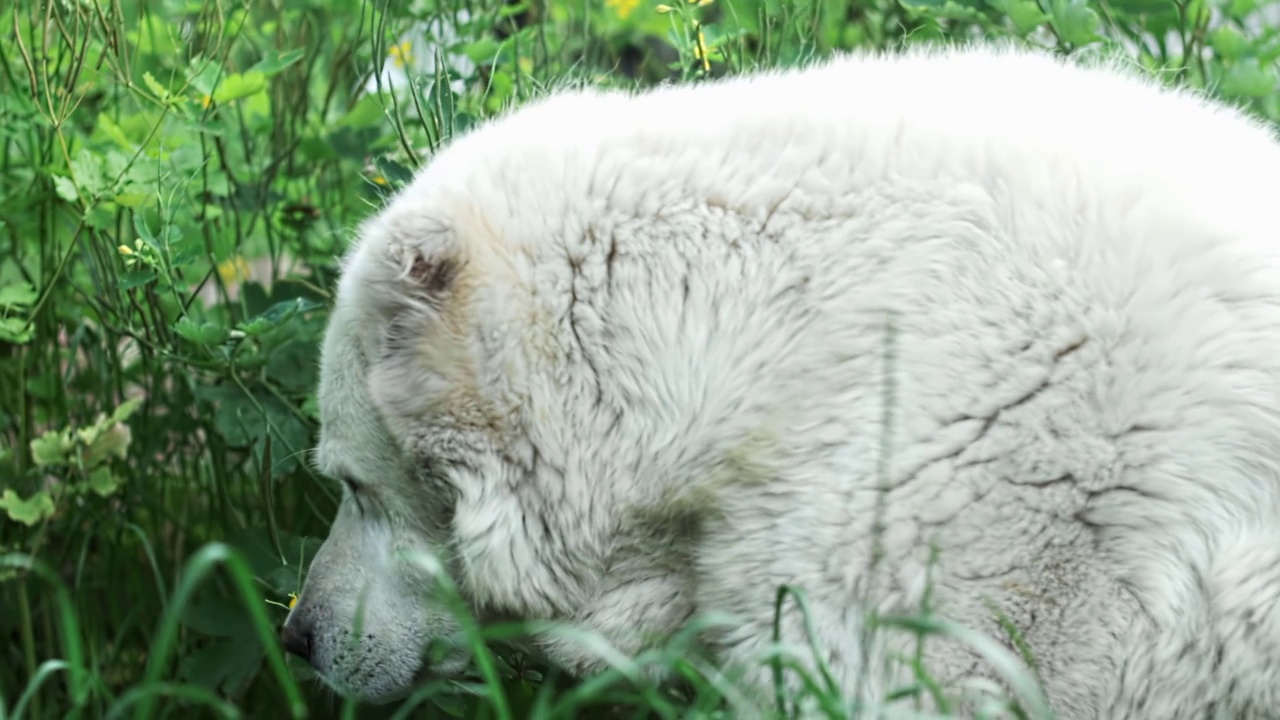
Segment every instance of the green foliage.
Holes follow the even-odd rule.
[[[286,668],[273,635],[332,514],[336,493],[305,461],[316,431],[316,360],[337,263],[354,230],[442,144],[485,118],[569,80],[631,87],[666,81],[694,82],[762,67],[791,65],[842,50],[1001,36],[1068,52],[1120,53],[1176,82],[1208,90],[1273,122],[1280,118],[1280,30],[1263,22],[1264,0],[666,0],[521,0],[418,0],[414,2],[156,0],[152,2],[29,0],[0,8],[0,272],[0,638],[0,717],[84,717],[174,714],[350,716],[356,707],[332,699],[297,662]],[[396,708],[359,708],[362,718],[431,712],[452,717],[613,717],[619,703],[665,717],[714,717],[730,690],[693,653],[692,633],[639,659],[614,658],[614,670],[576,685],[487,648],[520,629],[467,627],[479,666],[474,682],[428,685]],[[884,628],[975,643],[999,660],[1001,649],[931,616],[925,607],[917,618],[881,618]],[[670,668],[689,688],[677,697],[641,680],[646,663]],[[841,717],[823,677],[804,678],[809,696]],[[946,699],[921,665],[917,684],[896,694]],[[1033,689],[1013,681],[1023,699],[1034,705]],[[777,666],[798,670],[795,659],[778,655]],[[457,37],[432,39],[447,24]]]
[[[88,491],[102,497],[112,495],[124,481],[110,466],[111,459],[125,461],[132,435],[125,422],[138,406],[141,400],[135,398],[120,405],[110,416],[102,415],[91,425],[79,429],[67,428],[60,431],[48,431],[30,442],[31,457],[35,467],[48,471],[63,468],[67,471],[53,486],[35,491],[29,498],[22,499],[9,487],[0,496],[0,509],[4,509],[11,520],[30,526],[53,516],[60,501]]]
[[[0,342],[15,344],[23,344],[29,342],[32,336],[29,320],[25,313],[36,301],[37,293],[29,282],[15,281],[0,287]],[[0,231],[4,228],[0,223]]]

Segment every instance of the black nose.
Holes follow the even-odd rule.
[[[281,631],[281,639],[284,649],[309,663],[311,658],[313,643],[313,635],[310,628],[299,628],[290,623],[286,622]]]

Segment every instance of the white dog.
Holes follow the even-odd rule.
[[[913,646],[911,636],[859,640],[868,614],[932,612],[1011,644],[997,617],[1012,622],[1029,648],[1048,700],[1060,718],[1280,718],[1280,144],[1242,114],[1112,65],[1084,65],[1017,50],[971,49],[839,58],[814,67],[633,94],[581,90],[557,92],[459,138],[363,229],[347,259],[323,350],[318,468],[348,486],[336,519],[284,630],[285,642],[338,690],[377,700],[396,696],[424,676],[459,671],[463,656],[423,668],[423,646],[458,630],[431,574],[392,551],[418,551],[439,558],[476,615],[572,623],[600,634],[625,654],[642,652],[704,612],[738,619],[705,635],[706,650],[766,686],[776,591],[784,583],[806,592],[823,659],[850,695],[871,702],[908,676],[889,659]],[[924,657],[933,675],[949,683],[994,673],[969,646],[934,641]],[[587,647],[546,637],[538,648],[561,667],[582,674],[603,666]],[[783,639],[804,643],[799,613],[788,603]]]

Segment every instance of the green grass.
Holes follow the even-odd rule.
[[[715,717],[734,690],[693,648],[692,632],[641,658],[613,658],[610,672],[575,682],[503,650],[503,639],[531,628],[475,628],[464,638],[480,659],[473,680],[429,685],[398,706],[360,708],[329,693],[278,647],[274,634],[332,515],[337,492],[304,461],[315,430],[315,358],[339,254],[357,224],[455,132],[568,81],[639,87],[670,79],[690,83],[760,67],[792,65],[839,50],[982,37],[1015,37],[1064,52],[1120,51],[1178,82],[1206,88],[1273,121],[1280,117],[1277,29],[1261,21],[1255,0],[1082,2],[1074,0],[716,0],[707,4],[670,0],[668,13],[649,0],[543,3],[166,0],[18,0],[0,8],[0,370],[0,718],[253,716],[362,717]],[[876,619],[888,631],[971,642],[1002,663],[1012,658],[1002,644],[951,626],[923,609],[917,617]],[[468,15],[432,72],[420,71],[429,46],[400,44],[414,24],[460,16]],[[811,700],[837,718],[857,713],[819,675],[802,678]],[[411,85],[365,91],[367,81],[406,59]],[[916,682],[896,692],[950,702],[916,658]],[[646,665],[668,668],[683,681],[677,692],[644,681]],[[1016,697],[1033,704],[1034,682],[1010,670]],[[795,672],[799,659],[778,653],[777,668]]]

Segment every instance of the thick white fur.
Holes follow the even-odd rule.
[[[1064,718],[1280,717],[1280,222],[1280,147],[1267,131],[1236,113],[1112,65],[1083,66],[1019,50],[970,49],[842,58],[806,69],[633,94],[572,90],[526,106],[455,141],[365,228],[346,262],[322,359],[320,469],[359,485],[344,501],[289,623],[314,633],[313,663],[335,687],[375,699],[389,697],[421,676],[420,646],[455,629],[428,575],[388,559],[390,549],[437,554],[478,614],[580,623],[634,654],[698,613],[729,613],[741,621],[705,639],[720,661],[748,666],[769,641],[777,585],[805,588],[826,658],[848,691],[872,698],[905,676],[884,658],[911,649],[910,637],[884,636],[865,663],[857,642],[865,611],[915,613],[927,590],[935,613],[1003,639],[997,609],[1024,634],[1053,707]],[[933,674],[949,683],[989,672],[964,645],[939,641],[925,655]],[[540,648],[565,668],[586,673],[601,666],[589,650],[547,638]],[[868,573],[879,503],[883,508],[879,571]],[[363,643],[347,644],[361,602]],[[791,614],[786,638],[804,640]],[[462,657],[425,671],[456,671]]]

